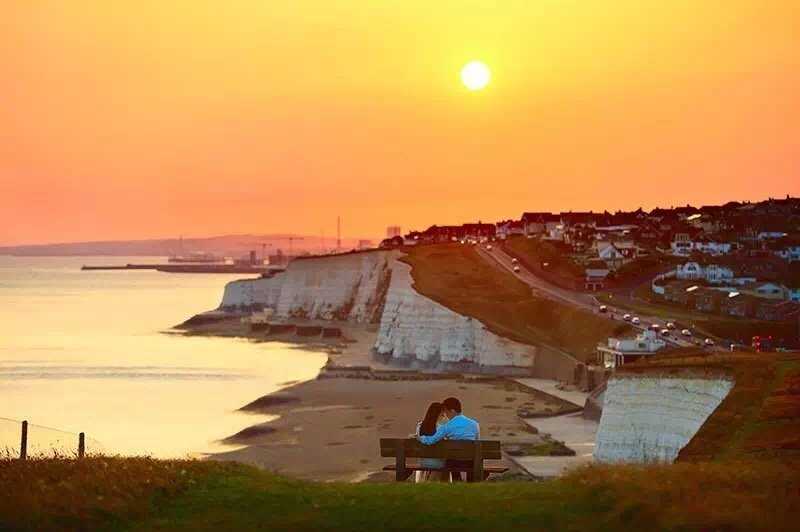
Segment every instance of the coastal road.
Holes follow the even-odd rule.
[[[600,304],[594,296],[584,293],[572,291],[556,286],[539,277],[519,263],[515,264],[512,257],[497,246],[492,246],[491,251],[484,245],[476,245],[479,255],[492,264],[508,271],[531,287],[534,294],[545,297],[575,306],[587,311],[600,314],[599,310]],[[676,332],[670,336],[661,338],[676,347],[698,347],[692,339],[687,339],[675,335],[680,333]],[[639,325],[629,324],[637,329],[646,330],[654,323],[664,326],[664,320],[654,316],[638,315],[641,321]],[[613,320],[615,315],[620,317],[629,312],[608,306],[607,317]],[[514,266],[519,267],[519,272],[514,272]]]

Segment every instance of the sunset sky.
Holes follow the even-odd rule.
[[[525,210],[594,210],[712,203],[800,194],[800,15],[795,0],[702,1],[546,0],[507,1],[351,0],[235,1],[9,0],[0,3],[0,244],[206,235],[245,232],[289,232],[333,235],[340,214],[346,236],[380,237],[388,224],[419,229],[431,224],[518,217]],[[482,60],[491,70],[491,82],[483,91],[467,91],[458,74],[469,60]]]

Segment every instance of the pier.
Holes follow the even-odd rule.
[[[136,264],[114,265],[83,265],[80,269],[86,271],[109,270],[153,270],[170,273],[196,273],[239,274],[268,274],[281,269],[273,266],[265,265],[227,264],[208,263],[191,264],[182,263],[178,264]]]

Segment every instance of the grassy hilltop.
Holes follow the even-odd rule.
[[[747,462],[680,464],[668,466],[599,466],[582,469],[562,479],[545,482],[512,482],[453,485],[315,483],[291,480],[244,465],[189,461],[161,461],[139,458],[92,458],[81,461],[58,460],[0,461],[0,483],[4,495],[0,500],[0,530],[348,530],[657,530],[784,530],[798,517],[800,470],[775,463]]]

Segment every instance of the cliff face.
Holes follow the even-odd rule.
[[[375,348],[378,354],[394,359],[434,366],[449,363],[469,363],[484,367],[513,367],[528,368],[533,365],[538,348],[503,338],[487,330],[481,322],[454,312],[415,291],[412,285],[410,266],[397,260],[399,253],[390,250],[294,260],[285,271],[271,278],[234,281],[226,286],[220,308],[230,309],[260,306],[274,309],[276,317],[287,318],[291,317],[381,323]]]
[[[604,404],[593,457],[600,462],[627,462],[674,461],[680,451],[690,440],[733,388],[733,381],[723,377],[703,378],[631,375],[620,375],[609,379],[604,396]]]
[[[278,317],[296,317],[331,320],[335,319],[362,322],[378,321],[390,275],[389,263],[393,256],[393,252],[375,251],[296,260],[291,262],[287,270],[271,278],[234,281],[226,285],[221,305],[222,309],[246,307],[257,305],[274,309]]]
[[[392,265],[392,275],[381,319],[379,333],[375,348],[378,353],[396,359],[418,361],[433,365],[441,363],[472,363],[481,366],[505,366],[532,367],[537,348],[500,337],[487,330],[480,321],[461,315],[420,294],[413,288],[410,267],[406,264],[395,260]]]

